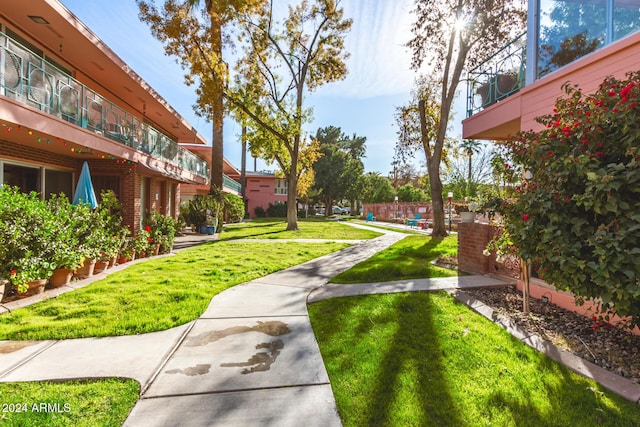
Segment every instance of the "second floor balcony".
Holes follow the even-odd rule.
[[[504,47],[468,73],[467,92],[467,118],[472,115],[519,91],[525,84],[526,33],[523,33]]]
[[[0,94],[11,98],[21,103],[57,117],[76,126],[86,129],[111,140],[163,161],[209,181],[209,169],[207,162],[181,146],[172,138],[92,89],[76,80],[67,72],[6,35],[0,32]]]

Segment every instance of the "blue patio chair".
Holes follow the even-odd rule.
[[[418,226],[418,221],[420,220],[421,216],[421,214],[419,213],[417,214],[416,214],[414,219],[408,219],[406,224],[413,228]]]
[[[376,220],[376,218],[374,217],[372,212],[368,212],[367,216],[366,217],[366,222],[372,222]]]

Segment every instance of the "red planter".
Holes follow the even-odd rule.
[[[26,292],[19,294],[19,297],[26,297],[35,295],[43,293],[47,283],[47,279],[39,279],[28,282],[28,288]]]

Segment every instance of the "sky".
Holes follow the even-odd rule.
[[[411,52],[404,46],[411,36],[413,0],[342,0],[345,16],[353,19],[353,25],[345,40],[346,49],[350,54],[347,64],[348,74],[344,80],[326,85],[305,96],[305,106],[313,107],[313,122],[304,125],[304,131],[313,136],[319,127],[338,126],[348,135],[356,134],[367,138],[367,151],[364,159],[365,171],[388,175],[393,158],[396,133],[393,116],[396,107],[407,103],[416,74],[410,68]],[[136,3],[132,0],[89,1],[85,0],[59,0],[79,19],[181,114],[210,144],[213,125],[195,115],[192,107],[196,101],[195,87],[184,84],[184,72],[174,59],[165,55],[162,44],[152,36],[147,25],[139,21]],[[224,155],[235,167],[240,167],[241,149],[239,140],[240,128],[232,119],[226,117],[224,125]],[[456,114],[453,133],[460,135],[460,116]],[[258,159],[258,170],[275,169],[275,165],[269,166]],[[414,164],[419,165],[425,161],[418,155]],[[248,168],[253,168],[253,162],[248,161]]]

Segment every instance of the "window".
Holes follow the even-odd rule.
[[[5,163],[3,166],[3,183],[6,185],[18,187],[23,192],[28,193],[32,191],[41,192],[41,181],[40,168],[33,166],[27,166]]]
[[[640,29],[640,0],[538,0],[538,23],[532,26],[537,32],[536,43],[537,41],[536,77],[537,79],[576,60]]]
[[[282,179],[277,179],[275,180],[275,184],[274,186],[275,190],[274,194],[279,195],[286,195],[288,194],[287,189],[287,184],[286,180]]]
[[[539,24],[538,77],[543,76],[599,48],[605,43],[606,31],[606,0],[573,1],[569,0],[540,0]]]

